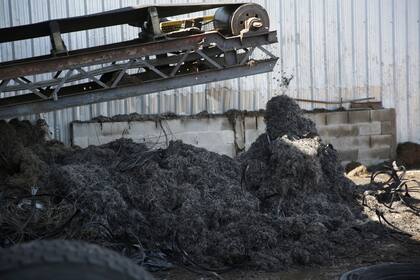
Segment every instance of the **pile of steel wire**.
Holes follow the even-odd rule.
[[[416,200],[412,196],[413,193],[420,193],[420,183],[416,180],[406,178],[407,172],[406,168],[403,165],[399,166],[395,161],[388,165],[384,165],[383,168],[371,174],[371,179],[370,184],[376,190],[369,190],[364,193],[362,202],[363,206],[367,207],[377,215],[379,222],[383,225],[387,225],[399,233],[412,236],[405,232],[393,224],[385,217],[385,213],[378,207],[369,206],[367,202],[367,196],[374,196],[379,204],[384,206],[390,210],[394,210],[396,202],[400,202],[411,210],[416,215],[420,215],[420,208],[414,204]]]
[[[65,229],[77,215],[79,211],[76,207],[74,203],[63,197],[51,194],[38,194],[34,188],[31,195],[23,196],[4,196],[0,197],[0,210],[2,214],[0,217],[0,233],[4,242],[8,243],[1,246],[8,246],[31,240],[44,239],[58,237],[62,237],[66,233]]]
[[[394,161],[391,166],[385,165],[383,169],[372,173],[371,178],[371,184],[373,184],[380,187],[381,193],[381,200],[385,206],[392,209],[393,204],[397,201],[401,201],[405,205],[417,213],[420,213],[420,208],[414,205],[411,200],[412,196],[409,193],[420,192],[420,185],[417,180],[409,179],[405,178],[406,174],[406,168],[403,166],[398,166],[396,162]]]

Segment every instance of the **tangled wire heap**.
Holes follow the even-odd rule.
[[[377,215],[378,219],[381,224],[385,224],[399,233],[411,236],[411,235],[405,232],[393,224],[385,217],[385,213],[391,211],[395,212],[395,204],[399,203],[410,209],[413,214],[420,216],[420,208],[415,205],[416,199],[409,194],[420,191],[420,183],[416,180],[405,178],[406,172],[406,168],[403,166],[398,166],[395,161],[390,165],[386,165],[380,170],[371,174],[371,186],[376,187],[367,191],[363,194],[363,199],[362,204]]]
[[[243,266],[267,270],[278,270],[293,265],[327,264],[358,253],[363,248],[362,244],[381,229],[373,223],[359,223],[363,217],[362,210],[353,195],[353,185],[345,178],[335,150],[321,142],[312,121],[304,118],[301,110],[294,101],[285,96],[277,96],[268,102],[266,114],[267,132],[259,137],[247,152],[234,159],[175,141],[165,149],[153,150],[125,138],[102,146],[83,149],[69,148],[57,142],[45,142],[37,126],[32,126],[28,123],[15,121],[0,124],[1,189],[0,206],[0,244],[5,247],[28,240],[50,238],[82,239],[113,248],[144,263],[154,257],[166,259],[193,269],[219,272],[232,267]]]

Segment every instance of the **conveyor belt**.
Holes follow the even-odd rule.
[[[54,48],[50,55],[41,56],[0,63],[0,93],[15,92],[20,91],[21,95],[0,98],[0,119],[107,101],[205,83],[252,75],[272,71],[278,58],[264,47],[277,42],[276,31],[268,31],[268,18],[261,6],[250,4],[243,6],[236,4],[227,5],[213,4],[212,5],[164,6],[132,8],[87,16],[53,21],[5,29],[0,29],[0,36],[6,36],[8,42],[16,40],[45,36],[48,31]],[[61,39],[61,32],[70,32],[111,25],[106,21],[111,14],[114,18],[113,24],[128,23],[133,24],[133,18],[142,19],[136,22],[143,26],[142,31],[147,36],[138,39],[112,44],[68,51]],[[246,28],[237,35],[230,34],[229,24],[218,24],[223,28],[213,31],[200,30],[200,22],[204,17],[187,21],[193,27],[162,34],[160,17],[211,8],[222,7],[216,18],[224,18],[232,11],[236,30],[242,23]],[[177,28],[184,25],[179,20],[173,24],[164,24]],[[259,59],[253,58],[253,53],[260,51]],[[35,30],[29,38],[31,27]]]

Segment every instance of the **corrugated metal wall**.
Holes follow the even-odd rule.
[[[420,141],[420,0],[261,0],[255,1],[266,7],[272,20],[272,29],[277,29],[280,43],[271,50],[281,58],[273,73],[252,77],[164,92],[147,96],[63,110],[40,115],[46,118],[56,138],[69,143],[69,123],[74,120],[87,120],[99,115],[112,115],[136,112],[145,113],[158,113],[170,111],[180,114],[192,114],[205,110],[216,113],[233,108],[252,110],[262,109],[269,98],[284,91],[279,85],[282,73],[295,75],[286,94],[294,97],[333,101],[363,97],[375,97],[383,101],[385,107],[395,107],[397,112],[398,141]],[[24,24],[48,19],[81,15],[133,5],[160,3],[181,3],[185,0],[157,0],[153,1],[137,0],[0,0],[0,27]],[[65,41],[70,48],[78,48],[129,39],[136,36],[136,29],[128,27],[113,27],[65,35]],[[8,60],[49,53],[48,37],[32,40],[0,45],[0,61]],[[302,107],[309,109],[314,108],[314,104],[302,103]],[[215,2],[190,0],[186,2]]]

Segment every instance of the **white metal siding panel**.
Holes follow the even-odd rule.
[[[408,131],[409,132],[408,139],[416,142],[420,142],[420,65],[420,1],[416,0],[408,0],[408,18],[407,16],[408,23],[407,33],[408,43],[408,85],[408,114],[409,118]]]
[[[325,70],[324,63],[326,59],[325,46],[325,35],[324,31],[325,9],[324,1],[315,0],[311,0],[311,7],[312,9],[310,23],[312,44],[311,50],[312,56],[311,54],[312,59],[311,66],[312,80],[311,78],[312,87],[311,98],[315,98],[327,101],[328,97],[325,90],[327,85],[326,80]]]
[[[405,29],[407,28],[405,16],[406,16],[406,0],[394,0],[394,25],[395,63],[393,71],[395,86],[394,94],[395,92],[399,93],[397,101],[395,105],[399,109],[399,113],[397,117],[397,127],[405,127],[406,129],[400,131],[399,138],[402,141],[406,141],[408,137],[407,125],[408,121],[406,108],[407,104],[407,89],[406,78],[407,74],[406,69],[406,34]]]
[[[366,0],[354,0],[354,11],[353,15],[354,35],[354,78],[355,78],[353,87],[352,85],[353,90],[351,98],[362,98],[367,97],[367,82],[368,78],[367,71],[367,59],[366,55],[368,54],[366,47],[367,41],[366,42],[367,20],[367,8],[367,4]]]
[[[287,92],[290,96],[294,97],[298,97],[298,90],[297,85],[299,79],[296,64],[297,57],[296,54],[295,42],[297,42],[296,37],[295,21],[294,12],[295,0],[281,0],[280,2],[281,25],[282,29],[280,33],[281,37],[280,42],[283,55],[282,64],[282,71],[286,73],[290,73],[295,76]]]
[[[368,76],[367,91],[368,96],[378,98],[376,99],[381,100],[382,85],[381,60],[381,40],[382,40],[380,31],[381,17],[379,4],[381,0],[368,0],[367,3],[367,30],[366,34],[367,51],[366,55],[368,72],[367,71]]]
[[[383,88],[382,99],[385,107],[393,107],[395,103],[396,95],[394,95],[394,80],[393,76],[394,62],[394,39],[393,41],[394,32],[393,25],[394,27],[393,18],[393,0],[381,0],[382,20],[382,57],[383,79]]]
[[[327,89],[328,100],[331,101],[336,100],[341,98],[342,77],[341,70],[342,72],[341,65],[342,61],[341,56],[341,33],[340,14],[341,14],[339,5],[340,1],[334,0],[326,0],[326,36],[326,51],[327,55],[326,64]]]
[[[267,49],[278,57],[279,57],[279,61],[276,65],[272,73],[266,74],[267,88],[268,86],[266,98],[268,101],[273,96],[281,93],[280,84],[281,81],[280,78],[282,74],[282,62],[283,58],[282,49],[282,35],[281,30],[282,29],[278,28],[278,36],[279,44],[272,46],[267,46]],[[282,2],[280,1],[272,1],[266,0],[264,4],[268,12],[270,17],[271,25],[276,27],[281,26],[282,22],[282,14],[280,13],[281,9],[280,6]],[[265,100],[260,100],[260,106],[264,108]]]
[[[38,117],[46,118],[55,137],[68,143],[70,138],[68,126],[72,120],[86,120],[99,115],[108,116],[135,112],[150,113],[174,112],[180,114],[194,114],[204,110],[213,113],[219,113],[233,108],[251,110],[261,109],[272,96],[284,92],[293,97],[312,99],[336,101],[342,98],[376,97],[382,101],[385,107],[396,107],[397,116],[398,141],[420,141],[420,0],[254,0],[268,9],[272,28],[278,30],[279,45],[268,48],[281,58],[273,73],[168,91],[145,96],[74,108],[27,117],[31,119]],[[214,2],[213,0],[153,0],[0,0],[0,27],[36,22],[54,18],[77,16],[129,6],[155,3]],[[63,35],[68,48],[74,49],[131,39],[137,35],[136,28],[116,26]],[[50,47],[48,37],[0,45],[0,61],[4,61],[49,53]],[[282,74],[295,76],[288,89],[280,88]],[[310,109],[321,105],[300,102],[301,107]]]

